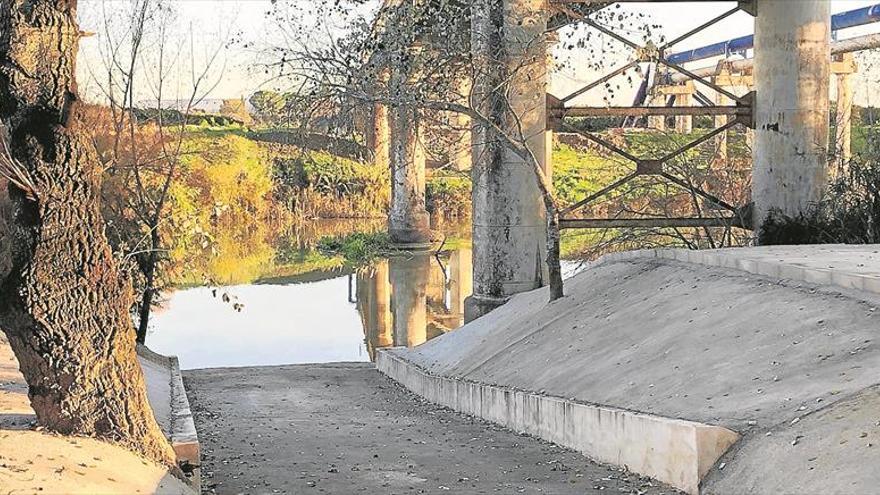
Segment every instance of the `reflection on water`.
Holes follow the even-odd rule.
[[[464,319],[464,299],[471,294],[472,286],[472,273],[471,250],[467,248],[438,254],[428,253],[413,253],[397,256],[374,263],[369,269],[359,271],[356,275],[356,300],[366,338],[366,347],[370,357],[375,358],[375,349],[392,346],[414,346],[461,326]]]
[[[335,219],[276,226],[261,222],[245,225],[219,223],[211,233],[212,242],[205,246],[180,245],[176,247],[171,256],[171,270],[179,286],[192,286],[209,285],[230,286],[254,283],[297,283],[332,278],[349,272],[341,257],[324,255],[316,250],[317,243],[323,238],[350,234],[354,232],[374,232],[384,227],[384,221],[364,219],[353,220]]]
[[[246,242],[195,268],[210,271],[205,278],[218,282],[221,288],[197,287],[178,290],[168,295],[162,308],[155,312],[146,344],[160,353],[177,355],[184,369],[344,361],[366,361],[374,357],[376,348],[391,346],[413,346],[463,325],[463,300],[470,295],[472,270],[470,246],[456,246],[450,241],[441,253],[407,253],[355,270],[345,265],[342,260],[325,256],[315,250],[316,243],[323,235],[337,235],[373,229],[361,223],[331,222],[301,230],[291,230],[268,241],[261,237],[259,243],[261,263],[253,263],[253,245]],[[242,304],[242,312],[235,311],[232,303]],[[236,257],[249,267],[245,270],[237,264]]]
[[[180,290],[171,295],[163,311],[157,314],[152,323],[152,331],[147,337],[147,345],[159,353],[177,355],[183,369],[236,366],[272,365],[292,363],[345,361],[367,361],[369,357],[364,346],[364,336],[356,307],[348,302],[348,276],[303,284],[261,285],[254,284],[229,287],[223,290],[245,307],[238,313],[212,294],[212,288],[202,287]]]

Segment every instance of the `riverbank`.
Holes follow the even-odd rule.
[[[415,493],[431,494],[452,493],[548,493],[561,495],[605,492],[655,494],[674,492],[655,481],[591,462],[578,453],[437,407],[408,393],[365,363],[336,363],[332,364],[197,370],[184,373],[203,449],[203,486],[211,493],[324,493],[336,494],[371,493],[392,494]]]
[[[182,481],[169,474],[165,468],[142,458],[116,445],[90,438],[56,435],[33,428],[36,418],[29,404],[26,385],[5,336],[0,331],[0,487],[3,493],[61,493],[74,495],[155,493],[163,495],[194,495],[194,491]]]

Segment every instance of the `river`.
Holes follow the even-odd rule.
[[[463,323],[464,301],[472,292],[472,260],[466,225],[447,225],[444,229],[447,239],[437,252],[403,253],[356,268],[347,266],[341,260],[322,255],[314,248],[321,236],[374,230],[382,226],[381,222],[312,222],[256,247],[239,245],[229,253],[215,255],[228,258],[202,264],[197,271],[209,270],[205,278],[216,282],[212,285],[181,288],[165,295],[162,305],[155,311],[147,338],[147,345],[157,352],[178,356],[183,369],[348,361],[370,361],[378,348],[390,346],[414,346],[460,327]],[[261,262],[253,262],[256,249],[275,251],[270,255],[260,255]],[[577,268],[569,262],[564,268],[569,275]],[[249,263],[247,271],[240,268]]]

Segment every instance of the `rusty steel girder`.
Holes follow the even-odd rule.
[[[678,37],[659,46],[649,42],[643,46],[590,19],[589,15],[568,7],[574,4],[600,5],[608,2],[585,0],[551,0],[550,4],[557,10],[615,39],[634,50],[634,59],[560,99],[548,94],[547,128],[551,130],[563,130],[576,133],[635,164],[635,171],[560,211],[560,228],[669,227],[729,227],[750,228],[742,213],[745,207],[734,206],[666,171],[664,164],[737,125],[755,128],[754,110],[755,92],[739,96],[679,65],[665,60],[665,53],[669,48],[742,10],[748,11],[749,3],[744,2]],[[568,102],[644,63],[653,63],[658,67],[663,66],[691,81],[703,85],[733,101],[733,106],[661,107],[653,106],[611,107],[567,106]],[[645,158],[637,156],[593,133],[577,129],[564,121],[570,117],[705,116],[732,116],[728,123],[692,140],[660,158]],[[653,218],[599,219],[569,218],[568,215],[637,178],[645,175],[658,176],[708,201],[713,205],[729,211],[732,216],[711,218]]]

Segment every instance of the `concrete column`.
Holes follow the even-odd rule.
[[[758,0],[755,27],[755,81],[757,94],[753,178],[753,198],[755,205],[755,226],[760,228],[769,213],[776,210],[787,216],[794,216],[806,210],[810,204],[821,198],[826,182],[827,146],[829,135],[830,25],[830,0],[799,0],[795,9],[791,0]]]
[[[466,320],[470,321],[505,303],[511,295],[543,286],[545,278],[546,224],[543,205],[532,163],[518,155],[501,139],[484,125],[475,125],[473,140],[473,236],[474,290],[466,305]],[[545,34],[549,9],[546,0],[475,0],[472,4],[472,47],[476,71],[474,97],[477,108],[515,141],[524,142],[542,168],[547,167],[546,138],[546,110],[547,64]]]
[[[374,105],[372,116],[372,123],[368,140],[368,146],[372,154],[374,163],[378,166],[389,166],[389,133],[388,110],[384,104],[378,103]]]
[[[382,103],[374,103],[372,113],[372,120],[371,124],[367,130],[367,145],[372,154],[374,164],[378,166],[389,166],[390,144],[390,133],[388,115],[388,107]],[[387,86],[388,82],[388,71],[383,71],[378,75],[377,86]]]
[[[648,116],[648,127],[655,130],[666,131],[666,116],[655,116]],[[661,94],[657,94],[651,97],[650,104],[652,106],[664,107],[666,105],[665,96]]]
[[[836,77],[837,94],[836,109],[836,136],[834,141],[836,158],[835,163],[835,173],[841,173],[852,158],[852,123],[854,99],[853,83],[856,70],[853,54],[849,53],[836,57],[834,65],[834,70]]]
[[[410,256],[396,256],[389,259],[390,280],[392,286],[394,345],[412,347],[425,342],[427,337],[427,321],[426,288],[430,261],[428,253],[421,253]]]
[[[744,128],[745,136],[745,142],[748,149],[751,150],[754,156],[755,142],[755,130],[748,127]],[[754,92],[756,88],[754,80],[754,75],[753,68],[743,73],[746,84],[747,93]]]
[[[456,145],[451,157],[451,164],[453,169],[457,171],[464,171],[471,170],[472,166],[472,140],[471,117],[462,113],[453,113],[452,119],[456,134],[458,138]],[[471,90],[471,79],[465,78],[459,82],[459,92],[462,99],[462,104],[468,105],[468,100]]]
[[[471,119],[467,115],[461,114],[457,114],[456,119],[456,127],[462,131],[457,131],[458,135],[458,142],[452,158],[452,169],[458,171],[467,171],[472,169],[472,144]]]
[[[689,115],[680,115],[675,117],[676,132],[682,134],[690,134],[693,130],[693,117]],[[689,93],[676,94],[675,105],[677,107],[688,107],[693,106],[693,94]]]
[[[716,158],[725,162],[728,160],[728,153],[729,133],[726,131],[717,136],[715,141],[716,145]],[[727,96],[721,93],[716,93],[716,105],[721,106],[729,106],[733,104],[733,101]],[[718,128],[728,124],[730,121],[730,116],[716,116],[714,123],[715,127]]]
[[[402,62],[395,60],[392,64],[392,68],[389,85],[392,101],[389,109],[390,147],[390,160],[392,184],[391,206],[389,214],[389,232],[392,242],[403,247],[413,247],[422,246],[430,242],[431,237],[429,215],[426,209],[425,188],[425,154],[419,139],[419,112],[417,108],[398,101],[408,96],[407,84],[409,72]]]

